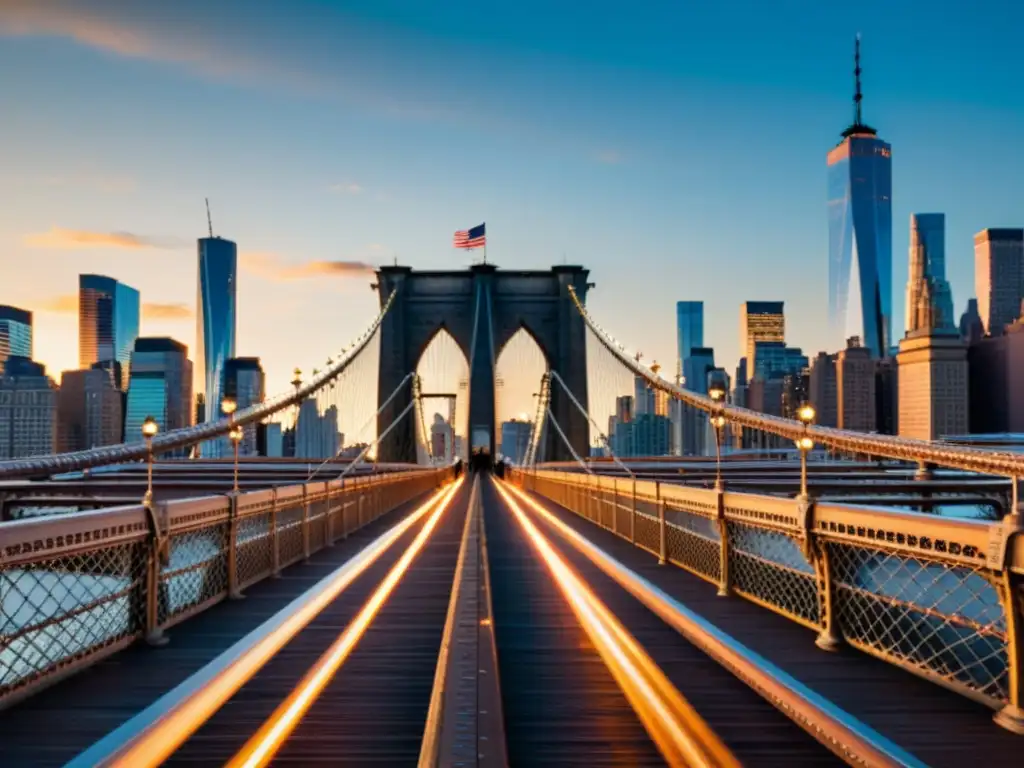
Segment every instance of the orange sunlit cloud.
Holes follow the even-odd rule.
[[[78,249],[99,247],[132,249],[153,248],[172,248],[180,245],[174,238],[157,238],[125,232],[115,232],[109,233],[66,229],[53,226],[48,232],[27,234],[23,238],[23,243],[27,246],[35,248],[66,249]]]
[[[335,276],[342,277],[367,275],[376,270],[374,266],[366,262],[351,260],[321,260],[311,261],[300,264],[289,264],[282,261],[280,257],[273,253],[249,252],[240,255],[241,267],[247,271],[266,280],[279,281],[301,280],[321,276]]]
[[[192,318],[194,314],[192,308],[182,303],[152,303],[146,302],[141,305],[142,318],[152,320],[187,320]],[[37,311],[56,314],[77,314],[79,310],[78,296],[74,294],[64,294],[47,299],[37,305]]]

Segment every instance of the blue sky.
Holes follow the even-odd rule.
[[[917,210],[947,214],[947,265],[958,314],[973,291],[973,233],[987,226],[1024,226],[1024,95],[1019,40],[1024,10],[1015,2],[772,2],[496,3],[340,2],[92,2],[8,0],[0,8],[0,82],[6,101],[0,187],[0,300],[37,311],[37,356],[57,371],[77,364],[76,320],[67,310],[80,271],[105,272],[140,288],[147,306],[143,333],[172,335],[195,346],[195,238],[205,233],[204,197],[210,197],[216,233],[236,240],[244,256],[239,299],[239,353],[262,356],[274,391],[283,387],[296,364],[307,371],[348,342],[376,311],[368,274],[324,275],[310,261],[401,261],[415,267],[462,268],[468,259],[450,248],[451,232],[487,220],[491,259],[503,267],[544,267],[566,260],[592,269],[591,310],[618,338],[674,369],[674,301],[704,299],[707,337],[719,363],[732,369],[739,354],[738,305],[747,299],[786,301],[789,341],[810,353],[836,346],[825,333],[827,264],[825,156],[851,119],[852,40],[864,34],[865,117],[894,148],[894,324],[902,326],[909,214]],[[83,248],[81,232],[100,235]],[[124,231],[140,239],[106,237]]]

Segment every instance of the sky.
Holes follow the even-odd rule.
[[[109,274],[142,291],[144,335],[170,335],[195,348],[196,238],[207,234],[204,199],[209,197],[214,231],[239,245],[238,354],[262,357],[270,391],[285,389],[295,366],[309,372],[355,338],[377,313],[370,266],[397,261],[418,268],[464,269],[471,256],[451,248],[452,232],[487,221],[489,260],[505,268],[545,268],[568,261],[591,269],[590,310],[620,341],[675,370],[675,301],[704,300],[706,342],[730,371],[739,357],[739,306],[745,300],[785,300],[788,342],[811,354],[837,348],[827,333],[826,156],[852,118],[852,47],[855,34],[863,34],[864,116],[893,147],[894,325],[902,328],[910,213],[939,210],[947,215],[947,269],[958,314],[973,294],[973,234],[988,226],[1024,226],[1024,88],[1024,61],[1017,53],[1024,6],[1012,0],[863,0],[855,4],[786,0],[550,3],[414,2],[410,0],[158,2],[0,0],[0,88],[5,96],[0,165],[0,302],[35,311],[35,355],[54,373],[77,366],[76,276],[83,271]]]

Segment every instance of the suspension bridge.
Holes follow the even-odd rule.
[[[395,265],[377,272],[380,312],[361,336],[283,394],[207,423],[100,449],[0,463],[0,764],[94,766],[372,764],[433,766],[578,765],[1016,765],[1024,727],[1024,539],[1021,513],[1024,458],[1016,454],[819,427],[807,408],[794,421],[731,406],[721,384],[700,395],[665,380],[601,326],[586,308],[589,273],[572,265],[533,273],[478,265],[465,272],[419,272]],[[273,420],[296,424],[314,415],[330,424],[316,458],[183,459],[194,447]],[[621,397],[635,392],[691,429],[701,450],[673,457],[624,454],[606,429]],[[509,402],[527,403],[535,417],[520,463],[497,461],[496,423]],[[424,415],[434,401],[447,405],[463,444],[439,462]],[[504,353],[525,333],[536,347],[537,375],[502,363]],[[435,344],[446,343],[463,358],[459,371],[423,371]]]

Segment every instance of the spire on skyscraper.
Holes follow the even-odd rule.
[[[861,83],[860,49],[861,35],[858,33],[855,39],[855,66],[854,70],[855,80],[854,109],[854,123],[841,134],[846,137],[856,134],[876,135],[877,131],[862,122],[862,99],[863,97]]]

